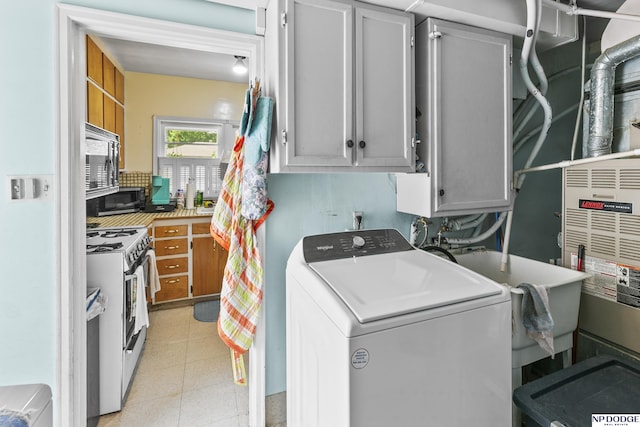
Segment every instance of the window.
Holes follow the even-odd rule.
[[[221,187],[223,170],[220,163],[226,149],[231,151],[238,127],[238,122],[220,120],[198,119],[171,117],[162,117],[154,116],[154,164],[153,173],[170,179],[170,193],[174,195],[179,188],[185,191],[189,179],[193,179],[197,190],[202,191],[205,198],[214,198],[218,196]]]

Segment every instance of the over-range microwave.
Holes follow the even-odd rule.
[[[104,196],[87,201],[86,205],[87,211],[87,216],[98,217],[139,212],[145,209],[146,202],[145,187],[120,187],[118,191]]]
[[[85,127],[86,156],[85,169],[85,180],[86,198],[90,199],[117,192],[119,187],[119,148],[120,144],[118,135],[86,122]]]

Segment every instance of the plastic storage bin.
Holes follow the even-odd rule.
[[[553,421],[555,426],[580,427],[592,427],[592,414],[640,414],[640,364],[612,356],[597,356],[578,363],[570,367],[538,379],[516,389],[513,398],[514,402],[526,417],[526,426],[549,426]]]

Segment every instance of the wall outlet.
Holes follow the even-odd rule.
[[[353,217],[353,228],[354,230],[358,230],[362,229],[363,221],[363,212],[361,211],[354,211],[352,215]]]

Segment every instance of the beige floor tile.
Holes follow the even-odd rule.
[[[219,338],[203,337],[205,338],[195,338],[188,341],[186,359],[187,363],[205,359],[213,359],[230,358],[230,352],[229,348],[225,346]]]
[[[223,387],[219,385],[209,387],[197,390],[185,391],[183,394],[180,413],[180,422],[179,426],[199,426],[214,425],[213,422],[222,422],[237,417],[237,411],[235,394],[232,387]]]
[[[186,362],[187,346],[187,341],[182,342],[164,343],[156,343],[150,342],[146,344],[138,368],[138,373],[151,371],[155,371],[176,366],[184,366]]]
[[[174,323],[154,323],[150,321],[150,325],[148,331],[147,342],[160,343],[183,342],[189,339],[189,330],[190,326],[188,322]]]
[[[183,390],[184,374],[184,365],[182,366],[175,366],[163,369],[158,369],[154,371],[140,372],[137,373],[132,386],[126,403],[126,407],[146,401],[164,397],[173,398],[179,398]]]
[[[108,414],[101,416],[98,425],[98,427],[120,427],[121,412],[114,412],[116,413]]]
[[[201,322],[198,321],[189,323],[189,334],[188,339],[207,338],[212,338],[219,339],[217,330],[216,323],[212,322]]]
[[[233,382],[230,351],[218,337],[216,323],[196,321],[193,317],[193,306],[150,311],[150,326],[144,351],[127,400],[122,411],[101,417],[99,427],[157,427],[199,426],[224,427],[248,427],[248,387],[237,386]],[[245,354],[245,362],[248,367],[248,358]]]
[[[122,413],[120,427],[174,427],[179,426],[181,395],[174,397],[166,397],[149,400],[126,406]]]
[[[207,359],[195,361],[187,364],[185,368],[184,381],[184,391],[192,391],[218,385],[222,387],[233,387],[233,378],[230,357],[225,361],[224,359]]]

